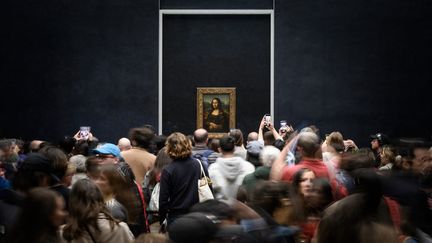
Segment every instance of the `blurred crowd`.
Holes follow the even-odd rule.
[[[353,140],[344,138],[340,132],[334,131],[322,137],[316,126],[294,130],[292,126],[285,123],[278,129],[264,117],[259,123],[258,130],[245,135],[240,129],[232,129],[226,133],[210,134],[202,127],[189,136],[176,131],[168,136],[158,135],[150,124],[130,129],[128,136],[120,139],[115,143],[103,142],[88,130],[79,132],[58,142],[36,140],[0,139],[0,242],[198,242],[274,242],[301,243],[360,242],[432,242],[432,142],[421,138],[390,138],[384,133],[368,134],[371,142],[369,147],[359,148]]]

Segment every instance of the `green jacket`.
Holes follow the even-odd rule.
[[[269,180],[269,178],[271,167],[261,166],[257,168],[256,169],[253,173],[246,175],[243,181],[242,186],[249,192],[251,192],[255,186],[256,183],[260,180]]]

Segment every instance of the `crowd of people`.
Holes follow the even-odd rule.
[[[220,138],[210,138],[207,130],[200,128],[189,136],[176,131],[168,136],[158,135],[150,124],[131,129],[127,137],[120,138],[117,143],[101,142],[91,133],[84,137],[78,133],[59,142],[36,140],[0,139],[0,242],[204,242],[285,242],[289,243],[370,242],[432,242],[432,142],[417,138],[390,138],[381,132],[370,136],[371,147],[358,148],[353,140],[345,139],[340,132],[334,131],[322,137],[316,126],[306,127],[298,131],[287,125],[276,129],[271,121],[262,118],[257,131],[250,132],[246,137],[240,129],[232,129]]]

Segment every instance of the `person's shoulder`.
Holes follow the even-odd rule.
[[[169,164],[163,167],[162,172],[162,174],[166,173],[168,174],[172,174],[175,169],[177,166],[176,164],[172,162],[172,163]]]
[[[206,157],[210,156],[214,151],[212,149],[206,148],[203,152],[203,156]]]
[[[128,226],[125,222],[119,222],[119,224],[118,224],[120,228],[122,228],[124,231],[129,232],[130,232],[130,228]]]
[[[163,167],[163,170],[169,171],[174,169],[175,168],[179,166],[179,162],[175,160],[172,161],[172,162],[168,164]]]
[[[286,166],[283,168],[282,175],[282,180],[287,181],[291,181],[292,177],[296,172],[302,168],[304,168],[303,166],[296,164],[298,165],[290,166]]]
[[[323,161],[324,160],[318,159],[308,159],[304,160],[301,160],[299,163],[299,165],[309,165],[318,166],[325,165]]]
[[[70,193],[71,189],[70,189],[64,185],[62,184],[58,184],[60,185],[52,186],[50,189],[65,197],[68,197]]]
[[[129,150],[123,151],[121,151],[121,156],[124,158],[128,158],[134,156],[135,152],[134,150],[130,149]]]
[[[321,160],[308,160],[310,161],[305,161],[305,163],[301,163],[300,165],[302,165],[305,167],[310,169],[315,172],[317,177],[329,177],[329,170],[326,164]]]
[[[130,241],[134,239],[133,235],[130,230],[126,223],[122,222],[116,223],[114,227],[115,228],[111,228],[111,221],[106,218],[100,217],[98,220],[98,225],[101,231],[101,233],[102,239],[101,237],[102,242],[125,242]]]
[[[243,185],[247,185],[247,184],[251,183],[256,180],[256,177],[253,172],[251,173],[246,174],[244,178],[242,183]]]
[[[155,156],[146,149],[137,147],[134,147],[128,150],[122,151],[121,154],[123,156],[140,156],[144,155],[149,156]]]
[[[165,168],[178,169],[183,169],[193,167],[199,167],[199,161],[196,159],[191,157],[187,157],[189,158],[179,159],[173,160],[169,165],[165,166]]]
[[[251,173],[255,171],[255,166],[253,164],[246,160],[242,159],[242,164],[241,162],[244,171],[247,173]]]
[[[140,151],[140,154],[143,159],[148,160],[155,160],[156,158],[156,156],[148,151],[144,150]]]
[[[256,168],[255,171],[258,174],[263,174],[270,173],[271,169],[271,167],[264,166],[260,166]]]
[[[156,154],[155,156],[154,154],[149,152],[150,151],[142,151],[144,152],[143,155],[144,155],[146,159],[153,160],[157,159],[156,158]]]
[[[183,160],[179,160],[179,162],[183,163],[187,163],[199,165],[200,160],[199,162],[198,159],[192,156],[189,157]]]
[[[219,163],[215,162],[215,163],[210,164],[208,168],[208,172],[213,174],[214,173],[217,171],[219,171],[220,166]]]
[[[128,241],[132,241],[134,238],[134,236],[127,224],[123,222],[120,222],[119,224],[119,228],[123,234],[125,238],[129,239],[128,240]]]
[[[206,155],[210,152],[208,151],[212,151],[212,152],[214,151],[210,149],[206,146],[193,146],[192,149],[192,154],[195,155],[195,154]]]

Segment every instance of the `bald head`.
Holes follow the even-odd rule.
[[[35,152],[39,150],[41,145],[44,142],[40,140],[34,140],[32,141],[31,142],[29,146],[31,151]]]
[[[320,143],[319,138],[314,132],[301,132],[299,135],[297,146],[300,150],[302,154],[302,156],[309,157],[315,157],[315,153],[317,152],[320,147]]]
[[[131,147],[131,143],[129,139],[124,137],[118,140],[118,145],[117,145],[120,150],[123,151],[129,150]]]
[[[194,135],[193,133],[195,143],[196,145],[199,144],[207,144],[208,136],[208,132],[204,129],[200,128],[200,129],[195,130]]]
[[[251,132],[248,134],[247,141],[247,142],[256,141],[258,140],[258,133],[256,132]]]

